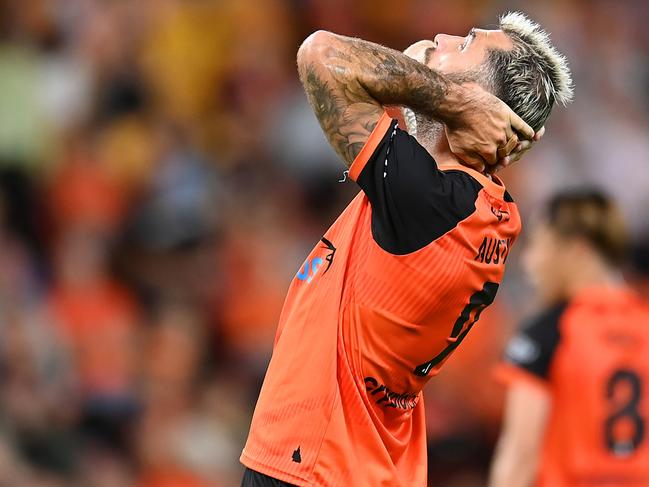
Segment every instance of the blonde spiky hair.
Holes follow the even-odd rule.
[[[521,12],[508,12],[500,17],[499,22],[500,29],[509,35],[517,37],[522,40],[545,61],[551,83],[546,88],[548,94],[551,92],[557,102],[564,106],[572,101],[574,92],[572,78],[567,58],[556,49],[550,42],[550,35],[541,28],[539,24],[533,21]]]
[[[573,89],[571,75],[567,60],[551,43],[549,34],[537,24],[519,12],[510,12],[500,17],[500,29],[512,40],[513,49],[492,49],[489,53],[487,63],[488,82],[493,92],[506,103],[535,130],[539,130],[545,123],[550,114],[555,101],[565,106],[573,98]]]
[[[486,63],[477,72],[477,81],[484,83],[486,87],[507,104],[516,113],[536,131],[544,125],[550,114],[555,101],[564,106],[572,101],[574,89],[570,70],[567,59],[552,45],[549,34],[541,28],[539,24],[531,20],[522,12],[508,12],[499,18],[499,28],[512,40],[513,49],[490,49]],[[410,108],[404,108],[404,117],[409,133],[416,137],[417,129],[416,114]]]

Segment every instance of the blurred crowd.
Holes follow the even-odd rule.
[[[440,32],[463,34],[473,25],[494,25],[500,12],[519,8],[547,27],[573,64],[577,99],[567,110],[555,110],[542,143],[503,176],[526,217],[556,188],[587,182],[598,183],[621,200],[638,243],[636,275],[649,273],[646,214],[649,209],[649,89],[649,34],[643,21],[649,13],[648,2],[589,0],[513,1],[483,0],[0,0],[0,469],[0,485],[11,487],[229,487],[239,485],[241,470],[238,458],[270,353],[277,320],[288,284],[306,254],[357,190],[351,182],[339,183],[343,168],[322,135],[296,79],[295,53],[302,39],[319,27],[401,48]],[[500,298],[427,392],[430,468],[440,486],[481,486],[498,427],[503,392],[487,377],[518,319],[535,305],[514,254]],[[649,279],[637,281],[649,292]]]

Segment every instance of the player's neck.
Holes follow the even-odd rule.
[[[579,271],[572,273],[572,279],[567,285],[567,294],[571,297],[576,295],[587,289],[595,287],[614,288],[620,287],[623,283],[623,279],[621,273],[614,268],[602,262],[597,259],[592,260],[594,261],[583,263],[579,267]]]
[[[438,167],[442,170],[446,168],[460,165],[476,169],[466,163],[451,152],[445,133],[443,125],[436,121],[417,116],[416,139],[436,161]]]

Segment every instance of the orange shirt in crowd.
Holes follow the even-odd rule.
[[[87,391],[109,393],[123,393],[131,387],[136,377],[137,358],[135,349],[137,310],[131,296],[120,287],[109,281],[91,283],[85,287],[60,285],[54,289],[50,298],[50,303],[53,316],[70,346],[77,365],[83,389]]]
[[[210,482],[209,483],[195,475],[183,471],[179,469],[177,470],[170,468],[169,469],[153,472],[145,475],[138,485],[138,487],[218,487],[218,484]]]

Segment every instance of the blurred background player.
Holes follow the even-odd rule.
[[[649,416],[649,304],[633,292],[622,279],[620,267],[627,248],[627,230],[620,212],[614,202],[597,189],[560,192],[550,200],[543,218],[532,231],[526,251],[525,260],[530,277],[535,281],[544,306],[543,310],[527,322],[506,348],[506,362],[498,370],[498,374],[508,385],[504,423],[493,464],[489,486],[494,487],[545,487],[630,486],[637,487],[649,485],[649,441],[646,421]]]

